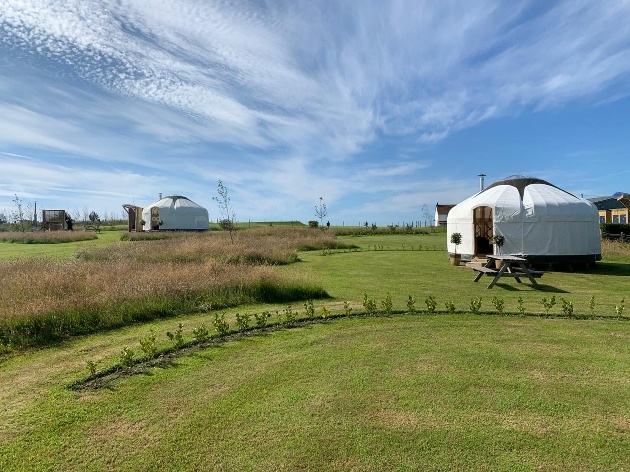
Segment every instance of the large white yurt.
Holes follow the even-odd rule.
[[[455,245],[450,242],[451,233],[461,232],[463,242],[456,248],[464,261],[476,257],[483,257],[488,254],[510,254],[525,257],[531,262],[552,263],[584,263],[589,264],[601,259],[601,245],[598,210],[591,202],[575,196],[543,180],[527,176],[510,176],[496,182],[452,208],[447,217],[447,239],[449,252],[455,252]],[[504,235],[504,244],[500,249],[491,243],[494,235]]]
[[[209,215],[207,209],[195,203],[186,197],[182,196],[167,196],[151,204],[143,209],[142,214],[142,219],[145,222],[143,227],[145,231],[158,230],[190,230],[204,231],[209,229]]]

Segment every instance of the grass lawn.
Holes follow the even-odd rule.
[[[449,266],[443,235],[342,237],[360,250],[302,252],[299,262],[280,269],[309,277],[335,298],[315,303],[317,314],[324,304],[340,313],[346,300],[355,312],[361,311],[364,294],[380,303],[390,294],[396,311],[405,312],[409,294],[416,299],[416,309],[425,310],[424,298],[434,295],[441,313],[347,318],[245,337],[181,357],[159,368],[148,368],[144,374],[119,379],[103,389],[74,391],[66,387],[86,375],[86,360],[106,366],[116,363],[124,346],[139,350],[139,342],[153,330],[161,347],[170,343],[165,333],[183,322],[186,339],[200,322],[212,327],[212,313],[191,314],[70,340],[49,348],[27,351],[0,360],[0,470],[465,470],[628,470],[630,441],[630,323],[613,318],[622,296],[629,300],[630,258],[620,257],[600,263],[595,271],[545,272],[539,289],[510,280],[487,291],[487,278],[475,284],[472,270]],[[573,303],[576,315],[589,315],[591,296],[595,296],[595,312],[601,319],[545,318],[541,298],[554,295],[558,302],[550,314],[561,315],[561,297]],[[226,318],[232,323],[237,312],[283,311],[283,306],[258,305],[226,311]],[[483,297],[480,315],[469,314],[470,299]],[[504,299],[506,316],[497,316],[492,297]],[[445,302],[454,302],[457,314],[445,314]],[[520,296],[527,316],[515,316]],[[54,244],[55,257],[71,257]]]
[[[12,359],[0,369],[0,382],[13,393],[2,413],[0,444],[0,470],[536,470],[622,470],[627,464],[628,440],[630,436],[630,333],[626,322],[493,317],[466,315],[404,315],[395,317],[346,319],[246,338],[179,359],[171,365],[117,382],[109,389],[76,393],[63,387],[82,370],[81,360],[87,350],[104,349],[107,336],[102,335],[59,349],[34,352],[26,359]]]

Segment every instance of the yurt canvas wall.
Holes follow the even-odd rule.
[[[153,203],[145,208],[142,213],[142,218],[145,222],[144,227],[144,231],[157,230],[209,230],[209,218],[208,211],[201,206],[182,196],[168,196]]]
[[[450,241],[450,235],[455,232],[462,233],[462,244],[457,247],[457,252],[461,253],[464,260],[477,256],[500,253],[525,256],[529,261],[552,262],[593,262],[601,259],[601,247],[598,211],[594,205],[540,179],[521,176],[512,176],[494,183],[487,188],[457,205],[449,213],[447,224],[448,252],[455,252],[455,247]],[[505,236],[504,246],[500,249],[492,244],[492,238],[496,233]]]

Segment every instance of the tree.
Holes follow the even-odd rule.
[[[14,204],[15,208],[12,210],[11,215],[13,222],[14,230],[18,231],[25,232],[29,221],[25,221],[24,215],[24,211],[22,202],[15,193],[15,197],[12,201]]]
[[[99,216],[95,211],[91,211],[93,212],[90,212],[88,217],[91,224],[95,227],[97,231],[100,229],[100,225],[101,221]]]
[[[323,203],[323,197],[319,197],[320,202],[319,203],[319,207],[315,205],[315,214],[320,220],[320,226],[323,227],[323,220],[327,215],[327,209],[326,204]]]
[[[220,225],[223,230],[228,231],[232,242],[233,242],[233,234],[236,228],[234,224],[235,220],[235,213],[231,205],[230,199],[227,189],[221,180],[219,180],[217,189],[218,197],[214,196],[212,200],[216,201],[221,216]]]

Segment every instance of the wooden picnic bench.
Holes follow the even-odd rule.
[[[522,283],[520,279],[526,277],[531,281],[534,286],[538,285],[535,279],[542,277],[543,272],[529,269],[526,265],[527,260],[518,256],[504,255],[488,255],[488,260],[484,266],[472,268],[478,273],[473,282],[479,281],[483,275],[493,276],[493,280],[490,283],[487,288],[491,290],[501,277],[513,277],[518,283]],[[500,268],[496,269],[496,260],[501,262]]]

